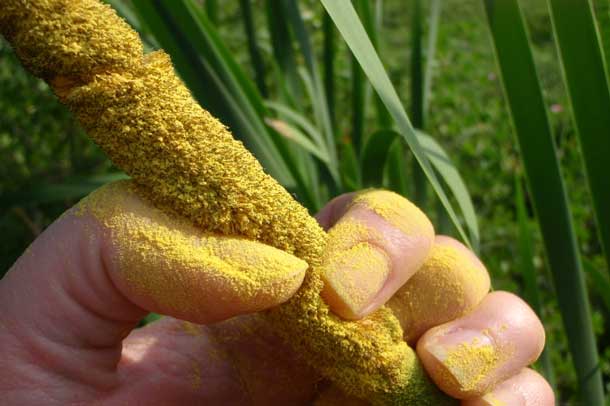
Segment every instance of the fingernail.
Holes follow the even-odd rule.
[[[362,204],[364,205],[407,235],[419,235],[423,233],[433,236],[434,232],[432,224],[424,213],[415,205],[405,198],[393,192],[382,190],[371,190],[358,194],[354,199],[352,205]]]
[[[492,338],[480,331],[464,329],[459,329],[444,334],[434,339],[426,347],[427,351],[444,367],[448,379],[453,380],[461,392],[477,394],[485,393],[490,385],[489,378],[491,372],[495,370],[500,361],[499,353]]]
[[[387,254],[375,246],[367,242],[360,242],[350,248],[332,252],[326,259],[323,268],[323,276],[325,284],[322,294],[327,301],[335,304],[335,312],[346,318],[358,318],[362,316],[362,312],[372,301],[384,285],[390,271],[390,262]]]

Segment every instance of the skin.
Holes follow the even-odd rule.
[[[156,298],[131,291],[117,260],[116,237],[91,214],[69,211],[37,238],[0,282],[0,359],[7,360],[0,371],[0,391],[6,404],[144,404],[155,405],[178,404],[310,404],[325,383],[277,339],[264,320],[251,311],[278,305],[286,297],[265,298],[264,304],[255,298],[228,304],[220,298],[209,297],[205,304],[176,310],[162,309],[167,317],[134,331],[139,320],[150,311],[159,311]],[[544,330],[532,310],[518,297],[503,291],[489,294],[466,316],[432,327],[417,340],[417,352],[426,370],[441,389],[462,400],[464,406],[499,405],[554,406],[553,392],[544,379],[526,367],[536,360],[544,344]],[[485,375],[486,392],[474,395],[446,382],[446,366],[433,354],[462,340],[465,331],[480,335],[484,331],[501,356],[497,367]],[[382,287],[360,311],[345,313],[339,295],[329,295],[327,301],[333,310],[345,318],[364,317],[386,302],[415,272],[408,258],[420,256],[417,244],[404,245],[405,238],[387,238],[378,247],[389,257],[390,273]],[[361,207],[349,208],[353,195],[340,195],[318,214],[319,224],[328,229],[339,221],[356,220],[377,233],[399,235],[400,231],[371,211]],[[222,280],[210,278],[200,292],[223,291]],[[165,262],[146,264],[157,271],[180,276],[180,269],[166,269]],[[153,218],[149,205],[135,202],[129,208]],[[192,280],[193,288],[197,293],[197,280]]]

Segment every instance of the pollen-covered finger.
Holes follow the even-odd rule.
[[[461,406],[495,406],[499,405],[522,406],[553,406],[556,404],[552,388],[546,380],[538,373],[532,369],[526,368],[518,374],[507,380],[501,383],[490,392],[481,397],[463,401]]]
[[[513,294],[498,291],[490,294],[469,315],[429,330],[417,343],[417,352],[426,370],[438,387],[454,398],[467,399],[483,396],[500,383],[518,373],[537,359],[543,349],[545,338],[544,328],[533,310],[521,299]]]
[[[437,236],[429,255],[424,264],[396,293],[388,303],[403,327],[405,340],[410,343],[414,343],[423,334],[431,328],[458,318],[470,312],[485,296],[488,292],[490,287],[490,279],[486,268],[470,250],[458,241],[446,236]]]
[[[77,215],[92,215],[106,232],[110,275],[117,286],[129,299],[144,309],[201,323],[216,321],[240,314],[259,311],[286,301],[300,286],[308,266],[306,262],[273,247],[248,239],[210,234],[194,226],[184,218],[169,215],[155,208],[134,193],[132,183],[120,182],[99,189],[81,203],[73,213]]]
[[[325,284],[322,295],[333,311],[345,318],[352,319],[362,318],[384,304],[422,264],[428,255],[434,236],[434,230],[428,218],[414,205],[406,199],[392,192],[379,190],[372,190],[355,195],[345,214],[329,231],[329,240],[323,260],[323,276]]]

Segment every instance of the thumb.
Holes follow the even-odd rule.
[[[257,242],[235,237],[212,235],[194,227],[187,220],[165,214],[139,198],[131,182],[119,182],[99,189],[61,217],[33,243],[0,283],[0,322],[13,330],[19,330],[29,336],[37,334],[53,341],[93,347],[109,347],[119,343],[146,312],[151,311],[198,323],[209,323],[241,314],[259,311],[286,301],[300,286],[307,268],[307,263],[282,251]]]
[[[127,181],[107,186],[95,192],[73,212],[76,218],[82,215],[93,217],[100,226],[111,254],[107,255],[109,275],[120,291],[133,302],[144,309],[199,323],[207,323],[217,321],[241,314],[259,311],[286,301],[300,286],[308,265],[303,261],[278,249],[240,237],[231,237],[211,234],[195,227],[186,219],[176,216],[170,216],[146,202],[136,195],[134,186]]]

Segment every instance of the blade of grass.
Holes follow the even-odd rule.
[[[610,280],[607,275],[600,268],[595,265],[590,261],[584,259],[583,264],[587,274],[590,277],[591,285],[599,298],[603,301],[606,311],[610,312],[610,295],[607,293],[610,292]]]
[[[442,5],[442,0],[430,0],[430,7],[429,23],[428,36],[428,41],[426,49],[426,64],[424,76],[423,93],[423,109],[422,114],[425,124],[430,102],[432,83],[435,62],[436,48],[438,36],[438,29]]]
[[[365,142],[365,124],[368,111],[367,107],[369,103],[367,102],[369,90],[368,84],[364,78],[364,74],[356,58],[352,54],[351,61],[352,115],[352,126],[351,139],[357,155],[360,156]],[[366,31],[374,46],[376,46],[376,30],[371,3],[369,0],[354,0],[354,7],[359,16]]]
[[[391,145],[385,168],[384,167],[385,172],[384,186],[408,198],[410,196],[408,187],[409,185],[407,173],[406,148],[402,139],[398,139]]]
[[[413,0],[413,14],[411,22],[411,62],[410,66],[411,70],[410,92],[411,98],[411,118],[413,126],[417,129],[424,129],[424,120],[423,111],[424,107],[423,90],[423,65],[422,44],[423,40],[421,0]],[[426,177],[417,161],[413,161],[412,170],[414,189],[414,202],[421,207],[426,207],[427,197],[427,186]]]
[[[359,151],[364,137],[364,118],[366,114],[365,95],[364,82],[365,84],[364,75],[355,57],[351,57],[351,93],[352,121],[350,139],[356,150]]]
[[[413,125],[415,128],[423,130],[425,125],[423,112],[424,108],[424,104],[423,91],[424,87],[423,64],[424,66],[422,43],[423,43],[422,12],[422,7],[421,0],[413,0],[413,13],[411,23],[412,30],[411,35],[412,42],[411,45],[411,85],[410,89],[411,97],[411,113],[410,117]]]
[[[364,187],[378,187],[382,184],[384,171],[384,166],[379,164],[387,159],[391,147],[396,140],[400,139],[400,135],[394,131],[390,130],[379,130],[371,135],[367,140],[363,149],[361,161],[362,163],[362,182]]]
[[[250,0],[240,0],[240,8],[242,16],[246,38],[248,42],[248,48],[251,61],[255,74],[255,80],[260,93],[265,99],[268,95],[268,93],[265,82],[265,69],[264,64],[258,45]]]
[[[340,145],[341,149],[340,172],[342,179],[344,190],[346,192],[356,191],[362,189],[361,175],[359,166],[359,162],[352,144],[345,142]]]
[[[468,246],[472,245],[442,187],[431,167],[420,145],[413,127],[387,74],[352,5],[349,0],[321,0],[326,10],[331,16],[339,31],[360,64],[371,83],[393,118],[401,135],[407,143],[420,164],[442,203],[447,210],[453,223],[464,241]]]
[[[278,102],[266,101],[266,106],[282,115],[294,125],[296,125],[302,129],[316,144],[322,148],[325,147],[324,139],[321,133],[309,119],[289,107]]]
[[[330,115],[327,99],[324,93],[324,88],[312,47],[310,38],[297,2],[296,0],[283,0],[283,4],[291,26],[304,59],[306,68],[309,76],[305,81],[312,105],[316,114],[319,118],[319,125],[326,137],[326,150],[330,160],[328,163],[331,173],[336,172],[337,159],[336,155],[335,138],[334,130]],[[303,74],[300,69],[300,75],[303,79]],[[340,179],[337,175],[336,179],[340,183]],[[341,186],[338,182],[336,186]]]
[[[291,103],[295,106],[301,106],[302,91],[299,84],[299,78],[295,54],[293,44],[293,39],[287,23],[287,16],[283,4],[273,0],[266,0],[266,6],[267,21],[271,39],[271,42],[274,59],[277,63],[283,78],[289,91],[288,95]]]
[[[504,88],[517,137],[531,197],[544,242],[547,259],[552,273],[558,301],[566,331],[569,345],[580,386],[582,403],[593,406],[602,406],[604,397],[595,336],[593,331],[590,307],[582,267],[563,180],[557,158],[556,151],[523,17],[517,0],[483,0]]]
[[[522,274],[524,281],[524,297],[541,320],[543,320],[542,311],[542,302],[540,296],[535,266],[533,261],[534,255],[534,245],[531,227],[529,223],[523,189],[520,179],[516,176],[515,181],[515,203],[517,210],[517,218],[519,227],[518,236],[518,245],[517,268]],[[556,386],[556,379],[550,355],[549,348],[545,347],[538,361],[541,366],[543,374],[555,392]]]
[[[453,195],[463,216],[465,224],[469,232],[472,247],[475,252],[479,252],[480,237],[477,216],[467,187],[463,179],[456,168],[451,161],[448,155],[437,141],[429,135],[422,132],[418,132],[418,138],[421,145],[427,156],[434,168],[443,180]]]
[[[309,137],[302,133],[300,130],[284,121],[275,119],[267,118],[265,121],[268,125],[272,127],[279,133],[289,140],[313,155],[317,157],[323,162],[328,163],[329,158],[320,148],[311,141]]]
[[[383,38],[383,0],[375,0],[374,12],[370,11],[374,15],[374,19],[372,29],[367,32],[376,51],[380,54],[380,46],[379,39]],[[376,120],[378,129],[392,129],[393,121],[391,116],[384,104],[377,94],[373,94],[373,97],[376,109]],[[366,89],[370,90],[370,86]],[[367,101],[368,103],[368,96]]]
[[[32,185],[22,191],[8,194],[3,194],[0,200],[0,208],[7,209],[13,206],[30,206],[36,204],[45,204],[77,199],[84,197],[96,189],[108,183],[130,178],[123,173],[111,173],[102,175],[92,176],[84,178],[80,177],[76,177],[64,180],[62,183],[50,184],[47,182]]]
[[[599,33],[599,39],[600,41],[606,69],[606,76],[610,78],[610,0],[593,0],[595,16]]]
[[[333,130],[336,131],[337,125],[335,115],[335,70],[334,65],[336,50],[335,29],[332,20],[328,14],[324,11],[323,20],[323,64],[324,86],[327,104],[329,112],[329,117]]]
[[[308,71],[300,68],[299,72],[306,91],[307,95],[311,101],[314,113],[316,119],[317,127],[323,129],[322,133],[326,135],[326,150],[330,159],[327,164],[327,168],[332,178],[334,186],[341,188],[341,179],[338,168],[339,164],[336,154],[336,148],[332,131],[328,117],[328,112],[324,105],[325,101],[324,95],[320,92],[321,88],[316,86],[313,79],[310,75]]]
[[[217,0],[206,0],[204,1],[205,11],[210,22],[214,25],[218,25],[218,11],[219,9]]]
[[[570,98],[572,114],[576,128],[586,172],[602,247],[606,255],[606,263],[610,271],[610,179],[607,161],[610,154],[610,95],[602,51],[593,15],[591,2],[575,2],[571,0],[548,0],[557,46],[559,51],[564,80]]]

